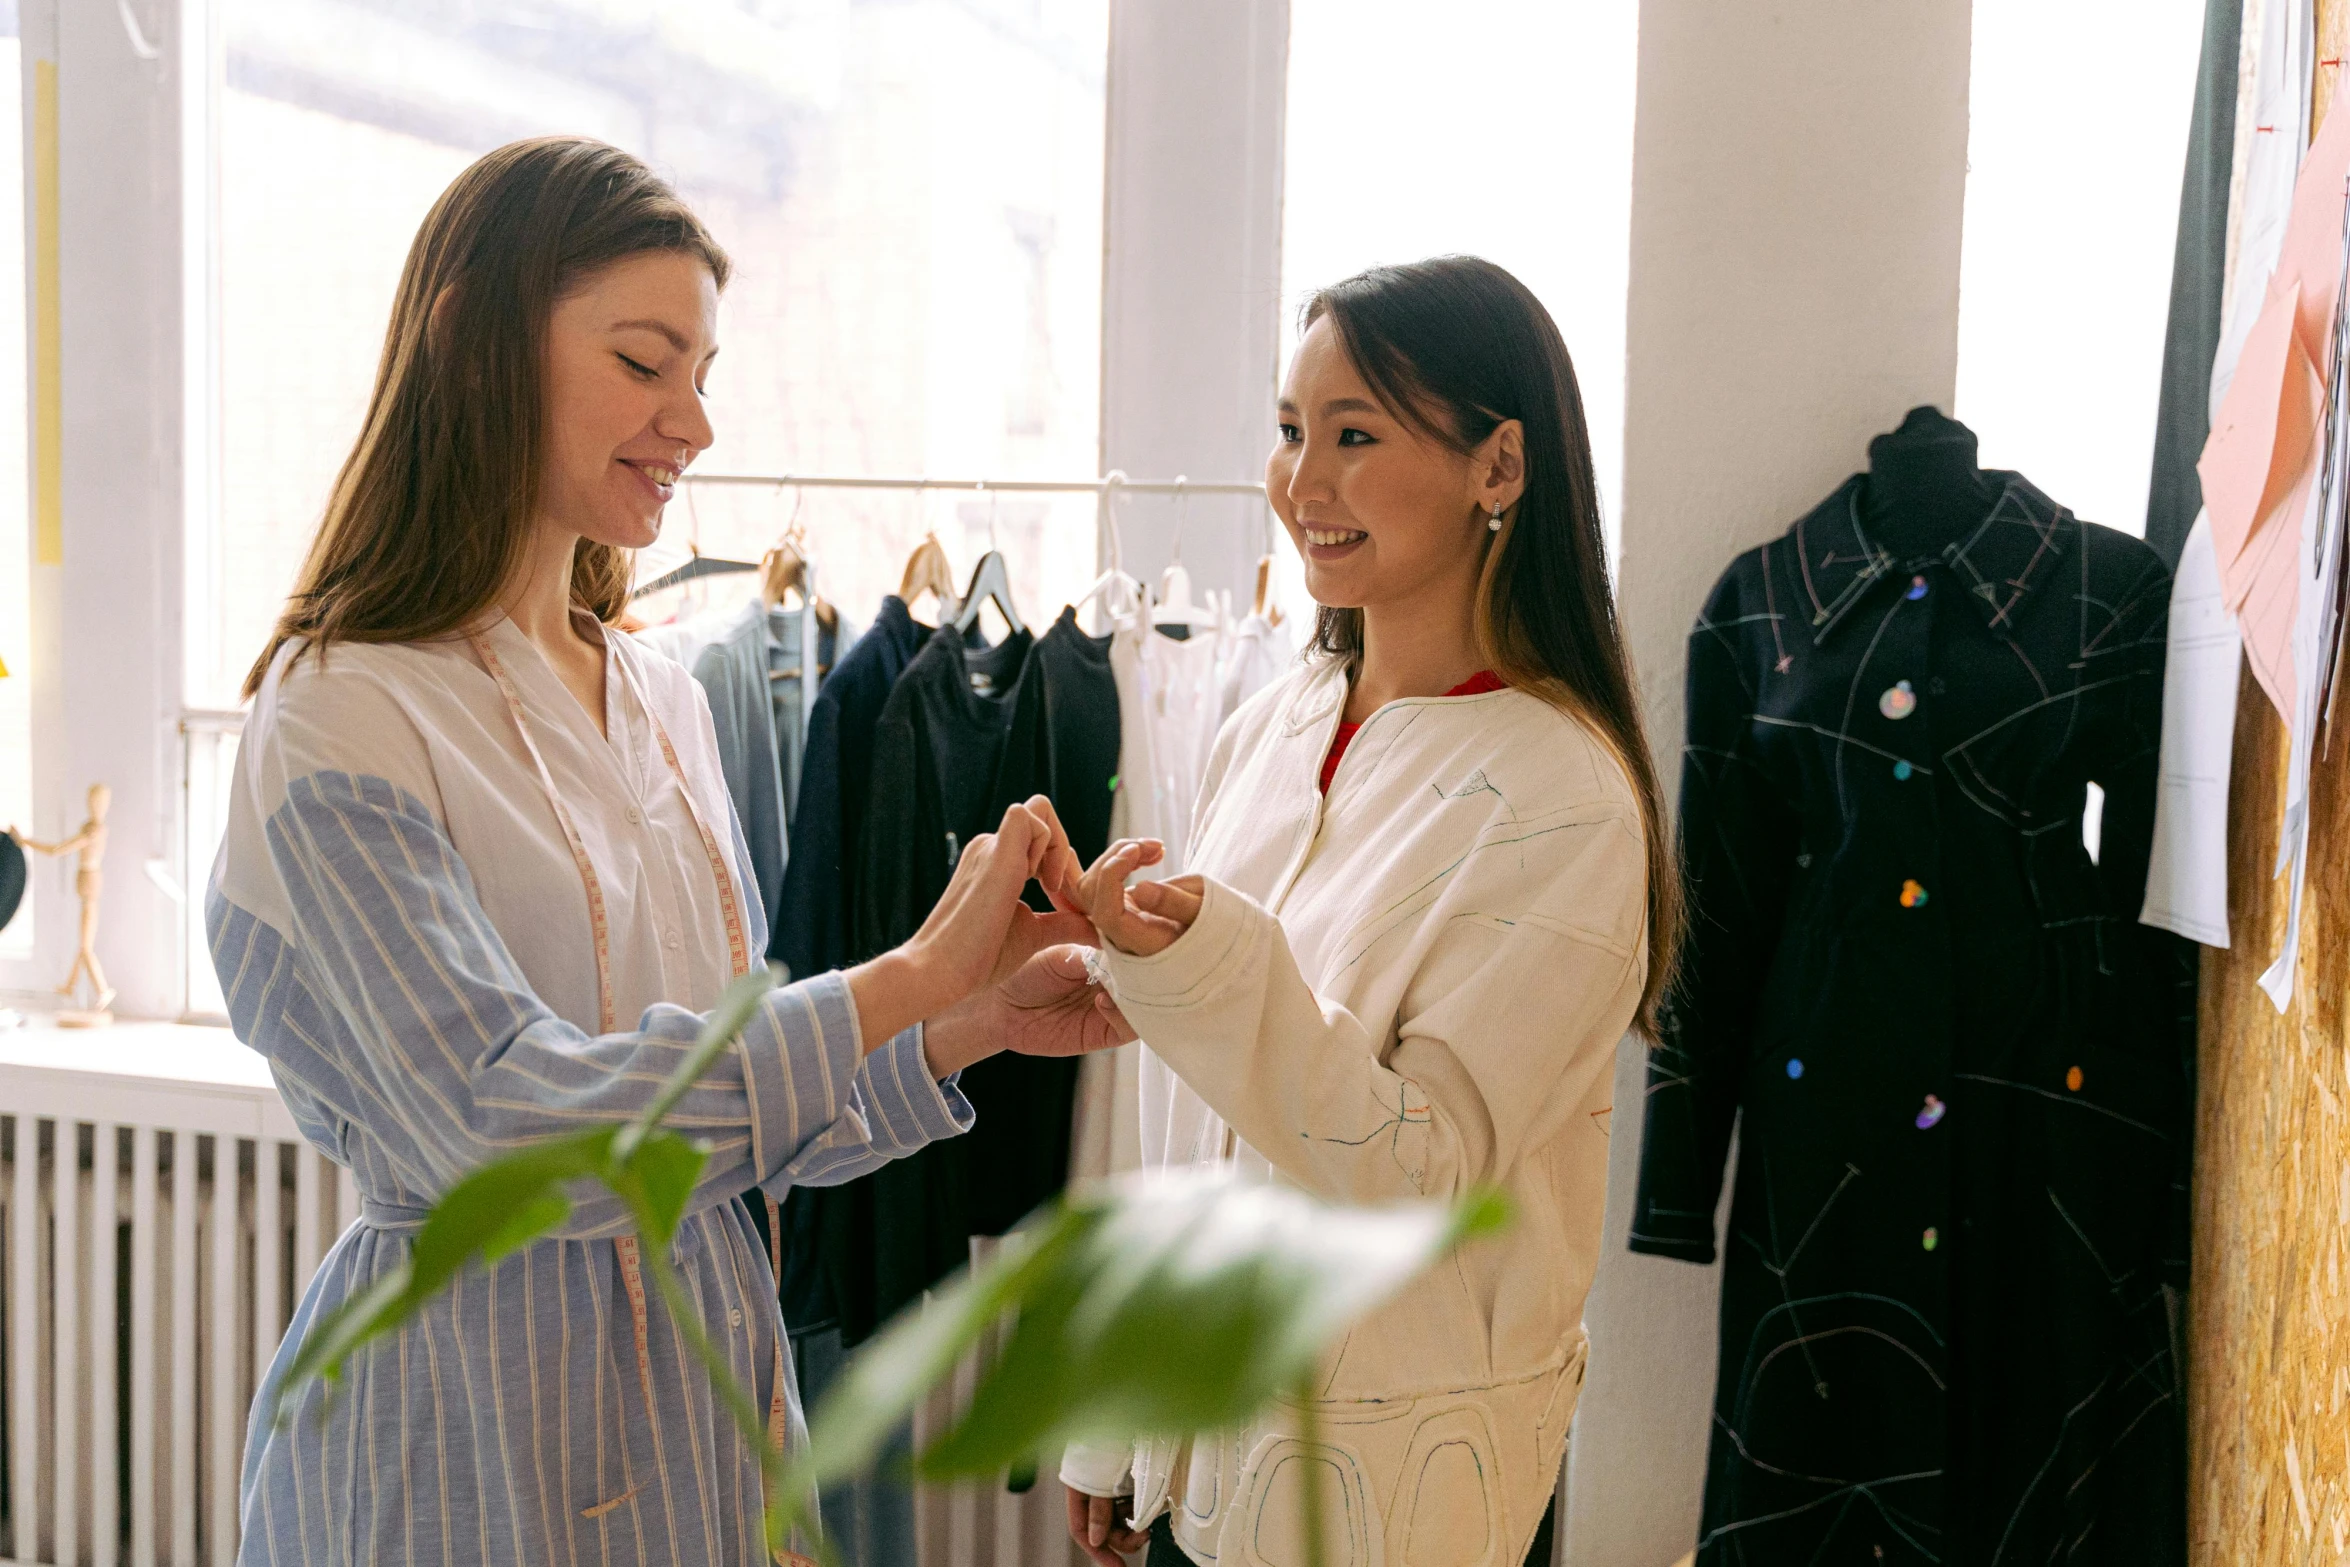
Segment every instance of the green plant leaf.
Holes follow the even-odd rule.
[[[712,1063],[736,1039],[768,994],[783,982],[783,970],[767,963],[734,980],[706,1018],[691,1050],[669,1076],[653,1100],[621,1130],[614,1147],[615,1159],[625,1164],[640,1143],[651,1134]]]
[[[811,1441],[793,1474],[794,1490],[826,1485],[868,1469],[893,1430],[993,1322],[1057,1268],[1085,1217],[1064,1211],[1048,1211],[1050,1216],[1007,1237],[985,1267],[934,1294],[927,1304],[909,1308],[887,1330],[863,1346],[821,1401],[811,1421]]]
[[[659,1130],[642,1140],[616,1175],[615,1188],[629,1201],[639,1220],[646,1245],[666,1246],[674,1239],[687,1204],[707,1162],[707,1147],[671,1131]]]
[[[417,1235],[409,1261],[351,1299],[310,1331],[278,1392],[280,1404],[317,1375],[338,1382],[351,1355],[369,1342],[405,1325],[471,1261],[495,1262],[552,1229],[568,1215],[571,1206],[561,1187],[569,1181],[606,1172],[615,1128],[603,1127],[544,1142],[477,1168],[449,1189],[435,1205]]]
[[[1237,1425],[1301,1384],[1339,1335],[1462,1241],[1498,1229],[1507,1213],[1499,1194],[1480,1193],[1456,1206],[1428,1203],[1373,1210],[1329,1207],[1295,1190],[1201,1173],[1121,1184],[1075,1199],[1020,1235],[992,1265],[950,1288],[876,1340],[816,1412],[813,1443],[829,1470],[858,1467],[930,1384],[1010,1308],[1018,1311],[1003,1352],[988,1370],[963,1417],[920,1457],[920,1471],[931,1478],[993,1474],[1078,1437],[1119,1440]]]

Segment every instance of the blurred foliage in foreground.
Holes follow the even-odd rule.
[[[765,971],[736,982],[709,1017],[695,1047],[652,1104],[633,1121],[549,1140],[478,1168],[447,1190],[417,1234],[409,1261],[315,1326],[278,1391],[281,1409],[314,1376],[337,1382],[356,1351],[410,1322],[469,1265],[494,1262],[549,1232],[569,1214],[568,1184],[593,1179],[620,1198],[633,1218],[645,1270],[745,1439],[762,1455],[769,1549],[780,1551],[813,1512],[814,1489],[867,1468],[890,1433],[993,1325],[1009,1317],[1013,1325],[961,1417],[916,1459],[917,1472],[933,1481],[1034,1470],[1038,1457],[1077,1439],[1112,1442],[1239,1426],[1284,1395],[1301,1406],[1299,1436],[1311,1441],[1311,1384],[1319,1359],[1346,1329],[1463,1241],[1499,1230],[1508,1215],[1498,1192],[1478,1192],[1457,1205],[1425,1203],[1371,1210],[1330,1207],[1287,1187],[1244,1184],[1210,1172],[1124,1181],[1070,1196],[1010,1236],[986,1265],[946,1286],[869,1343],[813,1413],[809,1447],[789,1460],[768,1445],[765,1413],[725,1369],[669,1260],[671,1245],[707,1158],[704,1148],[661,1124],[686,1089],[732,1041],[778,976]],[[1308,1540],[1308,1561],[1320,1563],[1320,1541]]]

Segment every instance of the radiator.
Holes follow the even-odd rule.
[[[38,1027],[0,1032],[0,1567],[229,1567],[236,1557],[238,1480],[248,1408],[301,1290],[358,1207],[346,1173],[302,1142],[260,1059],[221,1030],[129,1023],[85,1034]],[[1033,1567],[1084,1560],[1066,1540],[1060,1489],[1049,1465],[1033,1493],[1013,1496],[998,1482],[922,1489],[918,1502],[921,1567]],[[978,1379],[974,1359],[917,1416],[924,1435],[941,1430]]]
[[[274,1353],[295,1297],[357,1205],[343,1172],[302,1143],[258,1059],[218,1030],[129,1025],[90,1034],[32,1028],[0,1036],[0,1402],[0,1547],[7,1563],[228,1567],[236,1552],[238,1467],[256,1377]]]

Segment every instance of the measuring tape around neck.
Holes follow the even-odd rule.
[[[611,977],[609,912],[601,885],[578,828],[536,740],[519,691],[485,634],[468,632],[469,643],[501,693],[579,872],[587,898],[597,982],[599,1034],[618,1031]],[[718,841],[695,804],[692,791],[672,743],[653,706],[631,685],[623,658],[607,654],[607,667],[644,713],[700,839],[715,882],[728,945],[731,976],[738,979],[749,972],[750,956],[735,884]],[[614,1239],[634,1329],[637,1366],[648,1419],[657,1421],[649,1356],[649,1309],[638,1237],[632,1234]],[[768,1442],[780,1452],[789,1437],[785,1379],[788,1373],[781,1324],[778,1320],[768,1425]],[[770,1262],[778,1291],[782,1281],[780,1209],[774,1198],[765,1198],[770,1240]],[[786,1565],[806,1560],[787,1552],[777,1558]]]

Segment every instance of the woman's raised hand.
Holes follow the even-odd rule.
[[[1111,845],[1078,880],[1073,899],[1069,899],[1107,943],[1130,955],[1149,956],[1165,949],[1188,930],[1199,914],[1205,887],[1197,875],[1127,886],[1129,876],[1164,859],[1164,845],[1155,839],[1121,840]]]
[[[1094,943],[1092,927],[1082,915],[1064,910],[1039,916],[1020,900],[1028,881],[1041,875],[1066,883],[1075,859],[1049,801],[1040,796],[1009,808],[996,832],[976,836],[965,845],[948,886],[921,927],[902,947],[854,970],[848,975],[867,1048],[877,1046],[913,1024],[942,1012],[976,992],[1017,972],[1038,952],[1053,945]]]

